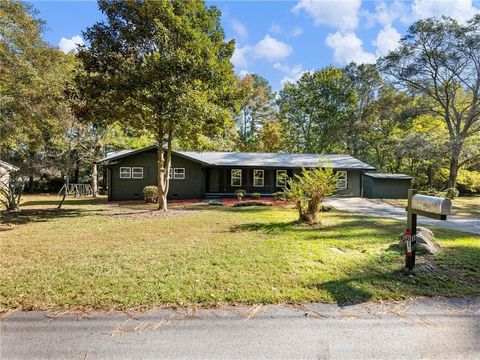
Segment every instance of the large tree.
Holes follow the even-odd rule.
[[[308,72],[303,75],[297,83],[292,84],[288,83],[280,93],[278,101],[280,112],[279,116],[288,134],[286,141],[286,150],[294,152],[323,152],[344,151],[343,137],[347,127],[347,121],[353,105],[354,99],[353,91],[340,68],[328,67],[312,73]]]
[[[449,18],[419,20],[410,27],[406,36],[401,40],[399,48],[378,61],[381,69],[393,83],[427,98],[426,105],[432,113],[442,117],[448,130],[449,138],[449,176],[448,187],[456,187],[458,170],[466,163],[479,156],[479,154],[464,156],[463,151],[464,145],[467,139],[480,131],[480,16],[478,15],[464,26]]]
[[[220,12],[214,7],[207,7],[203,1],[162,0],[158,1],[130,1],[100,0],[98,6],[107,19],[87,29],[83,35],[91,46],[82,49],[79,54],[84,63],[88,76],[83,91],[86,101],[95,104],[96,111],[89,110],[91,117],[112,122],[120,120],[135,128],[147,130],[154,134],[158,145],[158,175],[159,209],[167,210],[168,174],[171,164],[172,142],[176,139],[191,146],[199,142],[204,134],[214,136],[222,131],[226,123],[231,122],[231,112],[237,96],[235,75],[230,61],[234,48],[234,41],[225,42],[220,22]]]
[[[261,135],[266,125],[275,120],[276,115],[275,104],[274,105],[275,94],[272,89],[267,80],[256,74],[248,74],[238,82],[244,96],[239,114],[236,116],[239,133],[240,143],[240,149],[244,151],[257,151],[261,149]]]
[[[30,5],[19,1],[2,1],[0,5],[0,157],[6,157],[21,166],[20,174],[30,177],[29,190],[33,190],[33,181],[35,177],[54,167],[55,163],[50,161],[48,152],[52,145],[52,139],[63,135],[65,114],[68,110],[64,95],[65,85],[71,77],[74,59],[72,54],[66,55],[57,49],[51,47],[41,39],[44,23],[36,17],[36,12]]]

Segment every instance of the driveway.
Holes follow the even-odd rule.
[[[82,360],[103,359],[457,359],[480,359],[480,299],[429,299],[421,298],[399,302],[369,303],[346,306],[328,304],[284,305],[243,307],[233,306],[210,310],[158,309],[143,313],[77,313],[16,312],[1,319],[0,334],[0,356],[1,360],[14,359],[78,359]]]
[[[372,216],[381,217],[386,217],[406,221],[406,212],[404,208],[398,207],[389,204],[381,203],[383,204],[373,202],[363,198],[330,198],[325,201],[328,204],[339,210],[348,212],[361,213]],[[475,234],[480,235],[480,219],[476,218],[459,217],[459,216],[452,215],[447,217],[447,220],[442,221],[436,220],[421,216],[418,216],[417,221],[418,225],[423,225],[474,233]]]

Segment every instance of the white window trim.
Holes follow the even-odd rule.
[[[143,179],[144,177],[144,168],[142,167],[132,167],[131,170],[131,178],[134,179]],[[137,170],[141,170],[141,176],[133,176],[135,175],[135,171],[139,171]]]
[[[186,179],[185,178],[185,168],[174,168],[173,173],[173,179],[180,180]],[[181,170],[183,172],[178,173],[177,174],[177,170]]]
[[[343,190],[348,188],[348,178],[347,171],[337,171],[336,173],[337,177],[336,184],[336,188],[339,190]]]
[[[231,169],[231,186],[234,187],[241,187],[242,185],[242,176],[243,174],[241,169]],[[240,180],[240,184],[236,185],[233,182],[234,178]],[[240,172],[240,176],[238,176],[234,177],[233,174],[234,171],[238,171]]]
[[[287,184],[287,170],[279,169],[281,170],[276,170],[276,187],[285,187]],[[279,182],[279,172],[285,173],[285,177],[284,178],[285,184],[283,185],[279,185],[278,180]]]
[[[131,179],[132,177],[132,168],[130,167],[120,167],[119,173],[120,179]],[[123,169],[128,169],[128,175],[126,176],[124,176]]]
[[[253,186],[256,187],[264,187],[264,170],[260,169],[254,169],[253,172]],[[257,172],[261,172],[262,174],[261,178],[256,178],[255,173]],[[261,179],[262,184],[260,185],[256,185],[256,179]]]

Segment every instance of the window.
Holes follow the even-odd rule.
[[[287,170],[277,170],[276,173],[276,186],[279,187],[286,187],[287,183]]]
[[[264,170],[254,170],[253,185],[255,187],[263,187],[264,185]]]
[[[131,170],[133,170],[129,167],[120,167],[120,178],[123,179],[130,179],[131,177]]]
[[[168,174],[168,178],[171,179],[173,178],[172,173],[173,175],[173,170],[174,169],[170,168]]]
[[[240,169],[232,169],[231,172],[231,185],[232,187],[237,186],[239,186],[238,187],[242,185],[242,170]]]
[[[347,189],[347,171],[337,171],[336,174],[336,179],[337,177],[336,184],[336,188],[339,189]]]
[[[185,168],[174,168],[173,174],[173,178],[176,179],[185,179]]]
[[[132,167],[131,177],[135,179],[143,179],[143,167]]]

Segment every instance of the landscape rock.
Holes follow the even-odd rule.
[[[416,242],[416,246],[417,254],[428,254],[435,255],[437,254],[442,250],[436,239],[432,231],[426,228],[422,227],[417,227]],[[404,232],[400,236],[400,241],[399,245],[401,249],[406,249],[406,242],[404,238]]]

